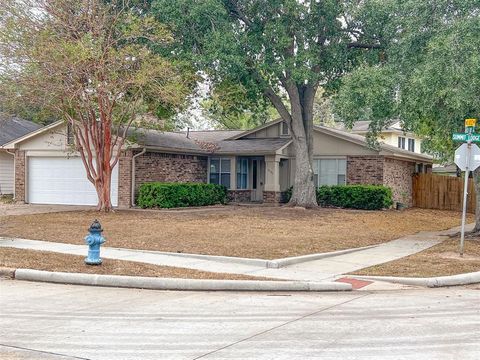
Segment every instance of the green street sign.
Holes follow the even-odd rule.
[[[459,133],[456,133],[452,134],[452,140],[455,141],[465,141],[480,142],[480,134],[472,133],[473,134]]]
[[[467,134],[465,133],[455,133],[452,135],[452,139],[455,141],[467,141]]]

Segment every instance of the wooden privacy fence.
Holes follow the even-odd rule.
[[[464,179],[456,177],[437,175],[427,173],[415,174],[413,180],[413,205],[416,207],[431,209],[453,210],[462,211],[463,193]],[[467,212],[475,213],[475,207],[476,197],[473,180],[469,178],[468,189],[468,193]]]

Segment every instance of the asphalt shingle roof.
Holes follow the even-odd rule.
[[[190,132],[188,139],[185,132],[164,132],[155,130],[135,129],[131,129],[130,135],[135,142],[142,146],[149,147],[176,150],[180,150],[184,152],[227,154],[232,153],[251,154],[272,153],[289,143],[292,139],[284,138],[252,139],[230,140],[223,140],[236,134],[231,131],[213,131],[208,134],[204,132],[199,136],[198,132]]]
[[[213,142],[225,140],[240,134],[244,132],[244,130],[206,130],[204,131],[189,131],[189,138],[196,139],[202,141],[211,141]],[[186,136],[187,132],[186,131],[180,132]]]
[[[29,121],[14,117],[10,117],[4,114],[0,114],[0,146],[27,134],[38,129],[42,127],[41,125]]]

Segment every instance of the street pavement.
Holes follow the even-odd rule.
[[[24,282],[16,280],[0,280],[0,359],[90,359],[94,360],[115,359],[193,359],[404,359],[450,359],[480,359],[480,287],[471,287],[374,292],[328,293],[289,293],[189,292],[107,288]]]

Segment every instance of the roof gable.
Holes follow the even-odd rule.
[[[33,122],[15,117],[9,117],[4,114],[0,114],[0,147],[25,135],[42,127],[42,126]]]
[[[258,133],[263,130],[273,127],[284,121],[281,119],[276,119],[278,120],[271,121],[257,127],[253,129],[247,130],[229,138],[226,140],[236,140],[249,137],[251,135]]]
[[[18,144],[35,137],[48,131],[55,128],[64,123],[63,121],[57,121],[47,126],[41,127],[33,131],[27,133],[17,138],[2,145],[3,148],[9,149],[13,149]]]

